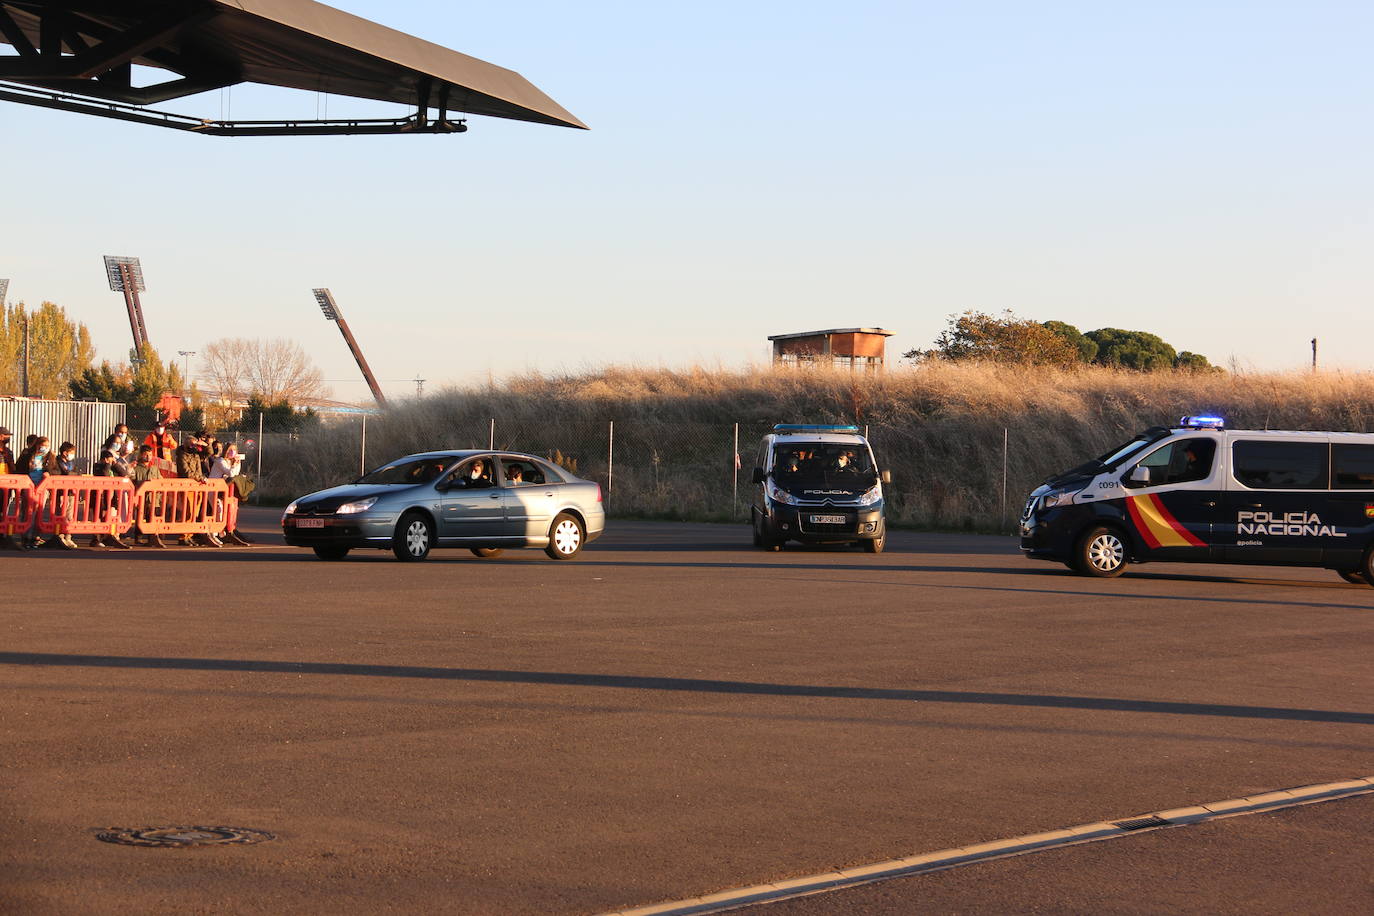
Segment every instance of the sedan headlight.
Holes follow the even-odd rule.
[[[296,512],[298,505],[298,501],[293,501],[284,509],[282,519],[284,524],[286,517]]]
[[[863,494],[857,499],[856,504],[862,506],[872,505],[882,499],[881,486],[875,486]]]
[[[1074,498],[1079,491],[1075,490],[1058,490],[1045,494],[1042,498],[1042,508],[1048,509],[1071,504]]]
[[[784,490],[776,486],[769,486],[769,496],[774,500],[785,504],[794,505],[798,504],[797,499]]]
[[[378,497],[372,497],[361,500],[343,504],[335,512],[340,515],[361,513],[369,509],[377,502]]]

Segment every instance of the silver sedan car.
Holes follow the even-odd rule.
[[[569,560],[604,531],[605,516],[600,486],[535,455],[495,451],[459,450],[414,454],[389,463],[349,484],[309,494],[289,504],[282,516],[283,534],[288,545],[312,548],[321,560],[341,560],[354,548],[390,549],[402,561],[422,561],[434,547],[462,547],[483,558],[499,555],[504,548],[541,547],[552,559]]]

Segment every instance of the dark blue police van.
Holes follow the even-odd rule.
[[[1134,562],[1171,561],[1327,567],[1351,583],[1374,584],[1374,433],[1231,430],[1218,417],[1185,417],[1177,427],[1153,427],[1103,456],[1049,478],[1031,494],[1020,520],[1021,549],[1029,558],[1058,561],[1085,576],[1115,577]]]

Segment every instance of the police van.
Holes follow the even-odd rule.
[[[888,470],[880,473],[868,441],[855,426],[780,424],[762,438],[752,480],[757,486],[751,510],[754,547],[777,551],[789,540],[804,543],[854,543],[869,553],[880,553],[885,545],[885,529],[883,484],[892,482]]]
[[[1031,494],[1020,520],[1021,549],[1028,557],[1062,562],[1081,575],[1117,577],[1130,562],[1169,561],[1285,565],[1329,568],[1350,582],[1374,584],[1370,545],[1374,540],[1374,434],[1232,430],[1219,417],[1184,417],[1176,428],[1154,427],[1101,457],[1054,476]]]

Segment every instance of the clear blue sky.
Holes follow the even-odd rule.
[[[343,399],[366,397],[340,336],[313,305],[311,287],[331,287],[390,394],[410,395],[417,372],[433,388],[526,370],[568,371],[612,362],[739,365],[764,358],[767,334],[837,326],[886,326],[898,351],[930,344],[950,313],[969,308],[1152,331],[1218,362],[1263,369],[1304,366],[1316,335],[1325,365],[1364,368],[1374,331],[1374,117],[1374,5],[1352,2],[973,2],[549,3],[486,6],[427,0],[348,0],[342,8],[520,72],[592,127],[588,132],[473,117],[464,136],[219,140],[16,106],[4,106],[7,217],[0,257],[12,301],[54,299],[91,327],[102,356],[122,359],[130,340],[121,301],[103,285],[101,254],[140,255],[149,281],[144,305],[151,338],[165,356],[228,335],[289,337],[306,345]],[[164,106],[206,116],[314,115],[316,95],[238,88]],[[391,115],[400,109],[330,98],[328,112]]]

